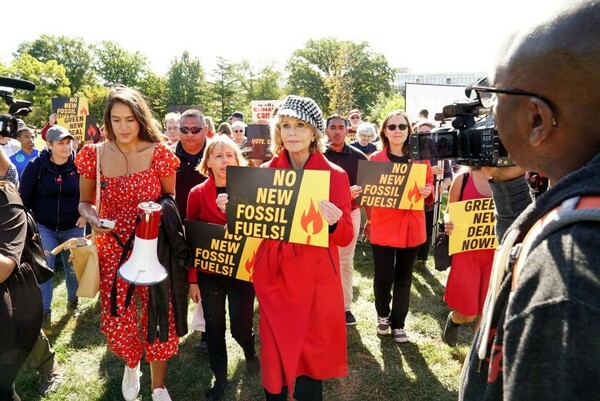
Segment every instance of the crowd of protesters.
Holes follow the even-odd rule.
[[[459,202],[495,201],[499,249],[464,250],[453,255],[444,297],[449,309],[441,337],[449,346],[456,346],[459,325],[475,322],[475,340],[465,363],[459,398],[464,400],[597,399],[599,343],[598,265],[593,241],[598,230],[598,218],[589,216],[598,209],[598,129],[589,125],[600,106],[600,81],[593,67],[600,58],[595,41],[600,37],[599,4],[585,1],[569,5],[566,9],[511,39],[491,77],[472,86],[473,94],[494,113],[500,137],[518,167],[496,168],[473,166],[452,175],[450,164],[431,159],[414,161],[409,148],[410,136],[425,134],[436,126],[424,117],[412,123],[403,110],[389,112],[379,126],[367,121],[358,108],[325,118],[314,99],[291,95],[282,100],[270,121],[272,157],[259,168],[328,171],[328,196],[316,205],[329,233],[327,248],[265,238],[257,249],[252,282],[202,271],[186,259],[188,272],[179,285],[197,306],[192,327],[205,333],[201,346],[207,350],[215,381],[205,393],[206,400],[222,400],[227,389],[226,302],[232,335],[243,350],[249,374],[260,374],[266,400],[323,400],[323,380],[345,376],[348,370],[346,330],[358,323],[351,310],[354,250],[360,234],[371,243],[373,258],[373,331],[403,345],[411,340],[404,323],[409,312],[413,270],[430,280],[436,276],[426,268],[434,228],[444,213],[430,207],[447,190],[449,207]],[[167,361],[178,352],[179,338],[187,333],[187,303],[179,303],[172,285],[164,305],[164,331],[153,333],[147,322],[154,319],[154,293],[151,286],[132,286],[116,273],[129,249],[124,246],[135,233],[139,203],[155,201],[172,208],[176,217],[167,221],[183,234],[183,219],[226,226],[229,197],[227,166],[248,166],[244,151],[249,142],[243,113],[237,111],[218,127],[198,110],[167,114],[163,135],[141,93],[119,85],[110,90],[104,114],[104,139],[77,147],[75,138],[52,117],[43,131],[44,149],[34,148],[34,131],[23,123],[14,139],[1,136],[0,161],[1,201],[0,285],[5,294],[0,315],[7,339],[0,347],[0,400],[19,400],[13,381],[28,356],[46,371],[40,391],[44,395],[60,386],[60,374],[46,336],[52,334],[52,280],[31,290],[32,311],[22,317],[7,304],[14,279],[32,283],[31,267],[22,263],[25,217],[14,205],[19,196],[35,218],[51,268],[56,261],[49,251],[67,238],[83,236],[85,224],[96,233],[100,271],[100,328],[112,352],[124,361],[122,391],[124,400],[139,399],[142,358],[150,363],[152,400],[169,400]],[[425,205],[422,210],[372,206],[362,208],[357,201],[364,189],[356,179],[360,163],[399,163],[424,170],[424,180],[414,187]],[[77,283],[66,255],[61,255],[67,290],[67,310],[74,318],[78,315]],[[451,216],[446,218],[443,230],[451,237],[462,223]],[[255,297],[260,315],[257,336],[253,324]],[[565,224],[560,216],[577,209],[586,209],[586,215],[572,213]],[[540,68],[551,61],[560,65],[556,73]],[[100,224],[100,218],[116,222],[112,229]],[[15,338],[14,332],[26,328],[27,337]],[[96,205],[96,184],[100,184],[100,205]],[[568,68],[570,72],[557,80],[557,73]],[[255,351],[257,337],[261,343],[259,355]],[[583,69],[571,69],[576,60]]]

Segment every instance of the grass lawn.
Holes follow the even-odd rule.
[[[410,343],[397,345],[390,336],[378,336],[375,329],[376,317],[372,287],[373,274],[371,245],[358,242],[355,259],[354,296],[353,312],[357,318],[359,325],[348,329],[348,348],[349,364],[347,377],[326,381],[324,387],[324,400],[361,401],[365,400],[382,401],[387,400],[436,401],[456,400],[460,371],[472,337],[472,326],[462,327],[459,336],[459,345],[455,348],[450,348],[442,342],[440,337],[448,310],[442,300],[447,273],[436,272],[434,280],[415,273],[413,279],[411,302],[406,328]],[[53,304],[53,334],[50,338],[62,368],[63,384],[56,392],[43,399],[48,400],[122,400],[121,385],[124,364],[107,349],[105,340],[99,330],[99,303],[95,300],[82,299],[83,313],[76,319],[66,315],[66,292],[62,273],[58,272],[54,280],[55,288]],[[174,401],[204,400],[204,390],[211,385],[212,377],[207,355],[199,352],[196,347],[199,337],[199,333],[190,333],[180,340],[180,353],[169,361],[167,376],[167,387]],[[250,377],[246,372],[241,349],[228,334],[230,384],[224,400],[252,401],[264,399],[259,377]],[[37,372],[32,371],[26,363],[17,380],[17,390],[23,400],[40,400],[37,390]],[[141,400],[151,400],[149,365],[143,362]]]

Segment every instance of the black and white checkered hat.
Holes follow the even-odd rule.
[[[293,117],[297,118],[312,125],[322,132],[324,129],[324,124],[322,111],[313,99],[307,97],[303,97],[292,95],[288,95],[279,106],[277,113],[277,115]]]

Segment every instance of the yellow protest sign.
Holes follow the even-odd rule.
[[[494,249],[498,246],[495,230],[495,209],[492,197],[491,198],[475,199],[458,202],[448,203],[448,211],[450,220],[455,225],[452,233],[449,237],[449,254],[474,250],[489,249]]]
[[[329,246],[328,231],[328,224],[319,211],[318,204],[321,199],[329,200],[329,171],[280,169],[227,166],[227,191],[229,198],[226,211],[229,230],[232,234],[260,238],[282,240],[290,242],[325,247]]]
[[[363,187],[363,192],[356,202],[361,206],[411,210],[424,210],[424,199],[419,192],[419,188],[426,185],[427,164],[379,162],[364,160],[359,160],[357,178],[357,184]]]
[[[83,141],[85,137],[86,129],[86,120],[89,113],[88,100],[84,97],[65,97],[61,98],[52,98],[52,112],[57,114],[57,124],[65,127],[74,138]]]
[[[192,249],[193,259],[193,266],[205,272],[223,275],[246,281],[252,281],[256,252],[262,240],[255,238],[229,234],[222,225],[185,220],[186,240]]]

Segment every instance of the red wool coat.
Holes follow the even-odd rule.
[[[283,386],[288,386],[290,397],[293,393],[293,384],[296,378],[303,375],[319,380],[347,375],[347,345],[343,297],[339,269],[338,246],[347,246],[353,237],[353,228],[350,215],[351,199],[348,177],[342,169],[331,163],[321,154],[317,152],[311,155],[303,169],[310,170],[327,170],[331,172],[330,181],[329,200],[343,211],[343,215],[330,235],[328,248],[270,240],[263,241],[257,252],[254,274],[254,284],[260,312],[259,332],[261,343],[261,371],[263,387],[271,393],[280,393]],[[284,150],[281,155],[266,163],[264,167],[279,168],[292,168]]]
[[[226,214],[219,210],[216,204],[217,192],[216,186],[212,173],[208,179],[192,188],[189,193],[188,197],[186,215],[188,220],[225,225],[226,223]],[[190,268],[188,271],[188,282],[193,283],[198,283],[198,268]],[[210,271],[205,274],[212,274]]]

